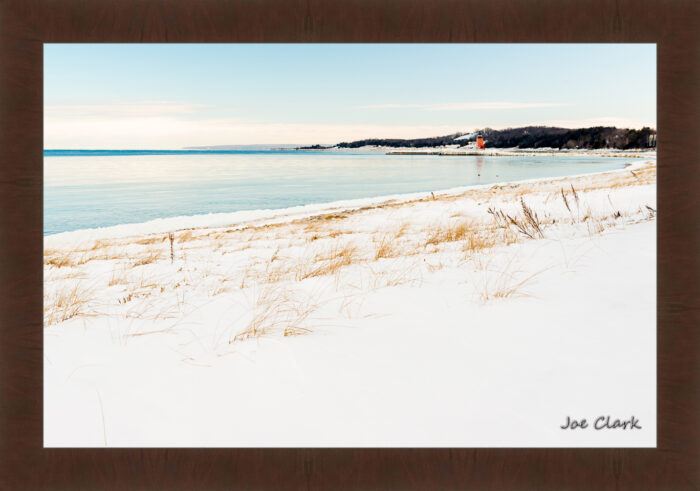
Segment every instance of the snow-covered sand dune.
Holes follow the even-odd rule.
[[[655,446],[655,376],[656,166],[648,161],[623,170],[584,176],[491,186],[325,209],[174,232],[172,247],[167,233],[132,235],[125,233],[47,237],[45,245],[45,446]],[[607,413],[616,418],[639,418],[641,431],[561,431],[567,416],[592,420]]]

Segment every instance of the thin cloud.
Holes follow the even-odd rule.
[[[163,101],[146,101],[142,102],[132,101],[118,101],[114,102],[85,103],[77,104],[51,104],[45,106],[45,113],[47,117],[66,118],[121,118],[144,117],[158,117],[174,115],[185,115],[194,114],[212,106],[203,104],[182,103]]]
[[[491,101],[489,102],[463,102],[432,104],[381,104],[357,106],[361,109],[417,109],[429,111],[450,111],[473,110],[498,110],[521,109],[543,108],[550,107],[563,107],[569,104],[540,102],[519,102]]]

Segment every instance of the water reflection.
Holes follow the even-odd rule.
[[[141,222],[156,218],[257,209],[271,209],[342,200],[446,189],[476,184],[603,171],[623,167],[625,163],[622,159],[567,157],[490,157],[390,156],[378,154],[345,154],[293,152],[277,152],[247,153],[212,155],[151,155],[79,157],[46,157],[44,163],[45,233]]]

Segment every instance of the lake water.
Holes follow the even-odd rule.
[[[598,172],[622,168],[628,160],[617,158],[554,156],[519,157],[433,156],[386,155],[375,153],[359,153],[284,151],[171,152],[151,151],[47,151],[44,160],[44,235],[74,230],[143,222],[158,218],[262,209],[274,209],[351,199],[440,190],[471,185]]]

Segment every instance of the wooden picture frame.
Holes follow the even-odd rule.
[[[574,0],[563,2],[548,0],[477,0],[471,1],[371,0],[156,0],[1,0],[0,11],[0,262],[0,489],[552,489],[697,489],[700,484],[697,469],[700,372],[698,365],[698,284],[700,233],[700,208],[697,196],[699,151],[697,144],[700,89],[698,4],[690,1]],[[348,42],[555,43],[657,43],[658,179],[658,436],[656,449],[44,449],[42,445],[42,309],[43,43],[102,43],[143,43]]]

